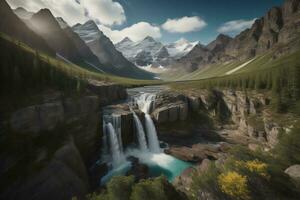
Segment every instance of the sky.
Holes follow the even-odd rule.
[[[91,19],[97,23],[99,28],[115,43],[126,37],[128,37],[134,41],[140,41],[148,35],[164,43],[170,43],[178,40],[184,38],[190,41],[199,41],[203,44],[207,44],[213,40],[221,33],[231,36],[235,36],[244,29],[251,27],[255,19],[264,15],[272,6],[281,6],[284,0],[58,0],[6,0],[12,8],[23,7],[29,11],[36,12],[42,8],[49,8],[56,17],[63,17],[66,22],[71,26],[77,23],[83,23]]]

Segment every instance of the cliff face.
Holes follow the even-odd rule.
[[[229,129],[231,133],[237,134],[241,136],[249,137],[253,143],[253,141],[272,148],[277,144],[279,133],[285,129],[273,120],[268,107],[272,99],[266,94],[252,92],[246,93],[239,91],[229,91],[229,90],[209,92],[204,90],[190,94],[182,94],[175,92],[163,92],[157,96],[155,108],[156,108],[152,113],[154,119],[159,127],[168,124],[173,123],[173,127],[181,121],[185,121],[187,127],[188,122],[194,119],[193,118],[195,113],[204,113],[209,118],[218,120],[222,124],[220,130],[223,131]],[[204,123],[199,121],[196,123]]]
[[[0,173],[1,179],[5,185],[1,184],[1,199],[62,199],[70,199],[74,196],[82,197],[90,190],[91,180],[89,168],[98,158],[101,147],[102,122],[100,108],[110,102],[125,99],[127,94],[125,89],[119,85],[109,84],[105,84],[91,81],[89,86],[90,90],[89,94],[79,97],[65,97],[65,95],[59,92],[52,92],[42,96],[42,103],[22,108],[11,113],[1,122],[1,130],[5,130],[9,133],[2,146],[4,150],[0,155],[1,161]]]

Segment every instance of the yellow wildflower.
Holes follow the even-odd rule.
[[[219,175],[218,179],[218,183],[222,191],[223,192],[228,195],[235,198],[236,199],[246,200],[250,199],[249,197],[249,193],[246,176],[243,176],[234,171],[232,172],[228,172],[224,174]]]

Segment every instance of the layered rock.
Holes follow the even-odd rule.
[[[188,102],[187,98],[183,95],[182,94],[165,91],[158,94],[155,101],[155,106],[154,104],[155,109],[152,113],[153,116],[155,120],[158,124],[169,122],[183,121],[187,120],[189,111]]]

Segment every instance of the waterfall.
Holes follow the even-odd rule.
[[[155,126],[151,117],[148,113],[145,114],[146,128],[147,134],[149,146],[150,151],[156,153],[160,153],[160,148],[159,143]]]
[[[110,147],[112,158],[112,162],[113,168],[115,168],[119,166],[125,161],[125,158],[123,153],[119,144],[120,144],[119,139],[115,130],[112,124],[110,123],[109,123],[105,126],[107,127],[107,131],[109,135],[109,139]]]
[[[112,115],[112,124],[118,137],[119,144],[120,150],[123,154],[123,144],[122,140],[121,127],[121,115]]]
[[[150,115],[149,114],[151,111],[151,109],[154,109],[156,95],[153,93],[145,93],[136,98],[136,102],[140,110],[144,113],[145,113],[145,119],[147,136],[148,140],[149,148],[151,152],[158,153],[160,152],[160,148],[156,130],[154,123]]]
[[[107,159],[108,155],[109,155],[109,151],[107,141],[108,141],[107,134],[107,130],[106,132],[107,127],[105,121],[106,120],[103,120],[102,125],[103,129],[102,144],[102,161],[105,161],[106,163]]]
[[[146,141],[144,129],[140,120],[134,111],[132,111],[133,113],[135,124],[137,132],[139,146],[140,150],[145,152],[148,151],[147,143]]]
[[[154,103],[156,96],[157,95],[149,93],[145,93],[141,95],[137,98],[136,97],[136,102],[140,110],[144,113],[150,113],[154,106]]]

